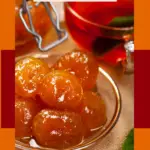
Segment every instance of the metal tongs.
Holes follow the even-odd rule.
[[[34,36],[38,47],[40,51],[41,51],[45,52],[58,45],[64,41],[68,38],[68,36],[67,32],[63,29],[60,28],[60,26],[59,17],[57,12],[53,4],[51,3],[53,2],[36,2],[35,5],[37,8],[40,4],[44,5],[44,6],[53,25],[57,34],[58,38],[57,40],[51,43],[44,47],[42,46],[43,40],[41,36],[42,35],[40,35],[36,32],[33,24],[31,15],[30,11],[32,8],[32,6],[28,5],[26,0],[23,0],[22,6],[19,11],[19,15],[27,31]],[[30,26],[28,26],[24,18],[24,15],[26,12],[29,20]],[[55,17],[55,20],[52,13],[52,12],[49,7],[49,3],[54,13]]]

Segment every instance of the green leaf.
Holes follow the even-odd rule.
[[[126,139],[123,144],[123,148],[122,146],[123,150],[134,150],[134,130],[132,129],[129,133]]]
[[[133,26],[134,22],[134,17],[132,16],[123,16],[121,17],[117,17],[113,18],[109,25],[109,26],[116,27],[126,27]]]
[[[106,28],[102,28],[100,29],[101,35],[97,37],[96,38],[93,42],[92,49],[93,49],[93,53],[97,56],[103,55],[111,50],[117,46],[122,43],[124,43],[123,37],[124,35],[133,34],[134,29],[128,30],[108,30],[107,28],[105,29]],[[113,18],[109,25],[109,26],[116,27],[129,27],[133,26],[134,21],[134,17],[132,16],[123,16],[121,17],[117,17]],[[121,39],[118,39],[119,38]]]

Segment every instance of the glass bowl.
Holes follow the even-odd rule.
[[[87,149],[89,148],[91,150],[91,146],[96,143],[99,142],[113,129],[117,122],[119,118],[121,110],[121,98],[119,90],[115,82],[114,81],[107,72],[100,67],[99,68],[99,73],[97,79],[97,91],[103,98],[106,105],[107,111],[107,121],[105,125],[98,131],[93,135],[90,137],[86,139],[81,143],[75,146],[65,149],[66,150],[80,150]],[[43,54],[45,53],[35,53],[28,55],[37,58],[39,58],[47,62],[48,62],[49,66],[50,66],[56,62],[59,58],[59,57],[63,55],[64,53],[51,52],[51,53],[47,54],[49,53]],[[52,148],[50,148],[40,147],[35,144],[34,141],[30,141],[30,144],[27,144],[17,140],[15,142],[15,146],[17,150],[56,150]],[[27,56],[16,57],[16,61],[17,61]]]

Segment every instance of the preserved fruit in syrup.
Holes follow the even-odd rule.
[[[22,60],[18,61],[15,67],[15,86],[16,94],[17,94],[24,97],[35,97],[35,96],[38,92],[38,90],[44,75],[49,72],[49,68],[47,64],[45,62],[35,58],[29,57]]]
[[[80,115],[76,114],[77,113],[63,111],[62,113],[61,111],[49,110],[45,109],[38,113],[34,119],[33,124],[33,134],[39,145],[55,148],[66,148],[78,144],[82,141],[83,135],[82,131],[83,131],[82,121]]]
[[[40,87],[40,96],[43,101],[48,105],[51,107],[53,107],[59,109],[64,109],[75,110],[80,106],[83,93],[82,87],[79,82],[77,78],[73,75],[65,71],[60,71],[56,70],[47,74],[43,79],[43,81]]]
[[[15,70],[15,87],[16,91],[15,104],[15,118],[16,138],[23,142],[28,143],[31,147],[42,146],[50,148],[55,148],[60,149],[69,148],[76,145],[80,144],[85,139],[90,136],[101,128],[105,124],[107,120],[106,115],[106,110],[104,102],[102,98],[96,93],[92,92],[94,86],[95,88],[98,71],[98,65],[93,56],[87,53],[82,52],[78,51],[74,51],[63,56],[50,68],[48,64],[42,60],[30,57],[21,60],[16,63]]]
[[[32,131],[31,126],[32,128],[32,123],[33,119],[37,113],[41,110],[41,108],[37,103],[35,100],[31,99],[25,99],[19,96],[16,96],[15,103],[15,130],[16,128],[15,132],[15,136],[21,138],[25,137],[29,137],[32,136]]]
[[[84,125],[86,126],[87,134],[90,134],[90,132],[98,129],[103,126],[106,122],[106,110],[104,102],[98,94],[90,91],[83,93],[83,102],[82,107],[80,113],[82,117]]]
[[[91,89],[95,86],[98,73],[98,66],[97,62],[94,57],[90,54],[85,52],[75,51],[68,53],[61,57],[58,61],[53,67],[59,70],[66,70],[75,75],[78,77],[82,85],[85,90]]]

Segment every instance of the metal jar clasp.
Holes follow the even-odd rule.
[[[47,51],[53,48],[63,42],[68,38],[68,32],[67,34],[66,30],[60,28],[60,25],[59,16],[54,5],[53,6],[52,2],[35,2],[35,6],[37,7],[41,4],[44,5],[45,8],[52,23],[57,34],[58,38],[57,40],[51,43],[44,47],[42,46],[43,40],[43,38],[36,32],[33,24],[31,15],[30,11],[32,8],[32,6],[28,5],[27,1],[25,0],[23,0],[22,6],[19,11],[19,15],[21,19],[23,24],[24,24],[24,26],[28,32],[34,36],[38,47],[40,51],[46,52]],[[28,26],[24,18],[24,13],[27,13],[28,18],[30,26]],[[52,9],[51,11],[49,5],[50,5]]]

